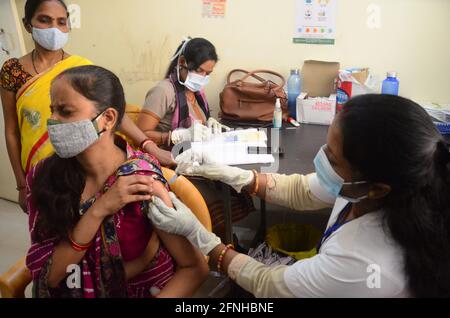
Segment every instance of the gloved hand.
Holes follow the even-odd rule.
[[[194,123],[191,127],[187,129],[183,128],[179,128],[174,130],[171,135],[172,143],[176,145],[182,142],[188,141],[192,141],[196,142],[205,141],[209,140],[212,136],[211,130],[207,127],[198,122],[194,122]]]
[[[223,130],[227,131],[231,131],[231,128],[228,127],[220,123],[215,119],[212,117],[210,117],[207,121],[207,127],[211,130],[213,134],[218,134],[222,133]]]
[[[204,255],[208,255],[214,248],[221,244],[221,240],[215,234],[208,231],[198,220],[191,210],[178,199],[174,193],[168,192],[175,208],[170,208],[159,198],[154,195],[152,201],[150,204],[150,210],[148,216],[155,227],[162,231],[169,233],[186,237],[190,243],[199,249]]]
[[[203,153],[190,149],[180,155],[175,160],[178,165],[176,171],[176,173],[180,175],[199,176],[212,180],[220,181],[229,185],[235,189],[239,193],[241,192],[243,187],[250,185],[254,180],[254,173],[251,171],[219,164],[215,163],[210,157]]]

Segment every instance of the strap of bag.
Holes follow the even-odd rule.
[[[268,70],[257,70],[250,72],[247,71],[242,69],[235,69],[230,72],[227,79],[227,83],[230,84],[232,75],[237,72],[246,73],[246,75],[239,81],[244,81],[250,77],[252,77],[263,83],[269,81],[255,74],[260,73],[264,73],[273,75],[281,79],[282,84],[278,86],[280,87],[284,87],[286,83],[284,77],[280,74],[276,72]]]

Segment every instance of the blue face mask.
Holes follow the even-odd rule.
[[[364,199],[365,199],[369,196],[367,195],[357,198],[352,198],[341,196],[340,193],[344,185],[353,185],[364,184],[368,181],[350,182],[345,182],[343,178],[338,175],[334,170],[329,161],[324,150],[326,146],[322,146],[314,160],[315,168],[320,185],[331,195],[335,198],[340,197],[352,203],[357,203]]]

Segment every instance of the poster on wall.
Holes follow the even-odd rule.
[[[337,0],[296,0],[296,27],[293,42],[295,43],[308,44],[318,44],[333,45],[335,44],[336,24],[336,14]]]
[[[202,12],[202,16],[208,18],[221,17],[221,18],[225,17],[227,0],[202,0],[203,9]]]

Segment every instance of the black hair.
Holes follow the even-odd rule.
[[[448,147],[429,116],[423,108],[414,102],[405,98],[388,95],[364,95],[350,99],[339,116],[339,124],[343,137],[343,154],[357,172],[366,180],[373,183],[383,183],[391,186],[391,192],[384,198],[383,205],[385,229],[403,250],[404,260],[404,268],[410,293],[416,297],[450,297],[450,155]]]
[[[207,40],[203,38],[195,38],[190,40],[186,45],[183,52],[180,52],[184,45],[185,41],[182,42],[175,52],[174,57],[179,53],[186,59],[187,65],[188,70],[193,71],[199,68],[201,65],[210,60],[217,62],[218,60],[218,56],[215,48],[213,44]],[[168,78],[176,68],[178,64],[178,57],[176,57],[170,64],[166,72],[166,78]]]
[[[31,24],[31,21],[41,4],[47,1],[53,1],[51,0],[27,0],[25,6],[25,16],[23,20],[26,24]],[[67,6],[63,0],[55,0],[57,1],[64,7],[67,12],[67,17],[69,17],[68,9]]]
[[[79,212],[81,196],[86,182],[86,174],[76,158],[62,159],[55,154],[38,165],[31,187],[31,192],[34,205],[39,212],[36,227],[36,240],[41,242],[49,238],[66,239],[68,231],[74,227],[80,218]],[[72,68],[65,71],[55,78],[54,82],[63,79],[85,98],[95,103],[98,113],[102,112],[109,108],[114,108],[118,113],[118,126],[124,115],[126,103],[123,88],[118,77],[111,72],[101,67],[89,65]]]

